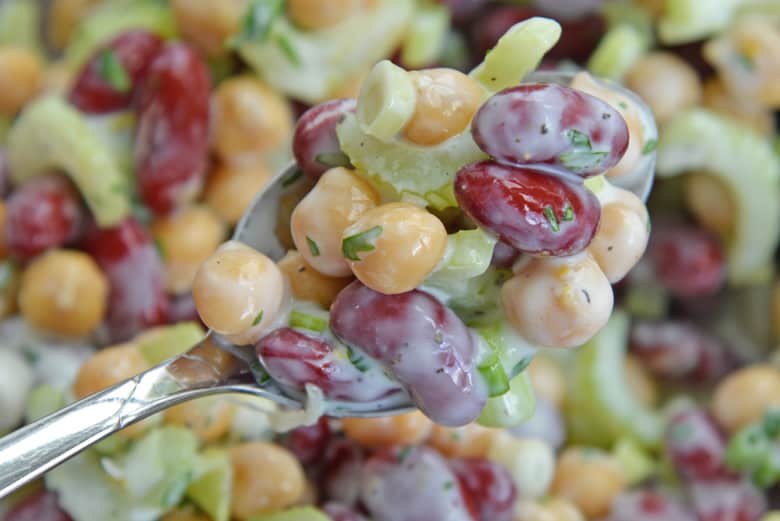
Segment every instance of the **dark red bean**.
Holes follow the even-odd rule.
[[[664,492],[650,488],[646,488],[623,493],[616,498],[612,505],[610,514],[606,521],[696,521],[695,515],[676,498]]]
[[[116,227],[105,229],[92,228],[87,234],[82,243],[84,250],[92,256],[105,273],[110,283],[110,291],[107,321],[112,341],[123,341],[149,327],[166,323],[168,314],[168,299],[164,289],[164,269],[163,264],[148,232],[134,218],[128,218]]]
[[[487,0],[438,0],[438,3],[444,5],[449,9],[453,23],[460,24],[473,20],[471,18],[487,4]]]
[[[495,245],[491,261],[492,265],[498,268],[505,269],[510,269],[520,256],[522,254],[513,247],[502,241],[498,241]]]
[[[145,76],[153,59],[163,46],[163,42],[157,35],[141,30],[133,30],[120,35],[98,50],[82,68],[70,92],[69,101],[83,112],[90,113],[106,113],[129,107]],[[126,86],[117,83],[116,74],[124,74],[127,84]],[[119,69],[112,70],[111,66]]]
[[[640,359],[644,367],[656,376],[670,380],[681,380],[695,383],[704,382],[713,382],[731,370],[735,364],[734,357],[720,340],[690,322],[670,320],[660,321],[638,321],[633,324],[630,339],[631,352]]]
[[[324,499],[336,501],[346,505],[352,506],[356,504],[359,498],[362,479],[362,469],[365,456],[362,448],[352,440],[345,438],[333,438],[326,450],[323,458],[320,479],[320,489]]]
[[[688,487],[692,505],[699,521],[757,521],[766,510],[766,499],[761,491],[746,479],[736,478],[707,481],[695,481]]]
[[[16,189],[7,200],[6,213],[5,236],[7,247],[13,257],[24,260],[29,259],[49,249],[64,245],[76,239],[83,222],[84,214],[77,192],[64,177],[53,175],[33,179]]]
[[[332,399],[356,402],[368,402],[403,392],[402,387],[385,376],[383,372],[371,369],[366,362],[353,364],[348,358],[337,356],[328,340],[320,337],[310,336],[291,328],[280,328],[263,337],[256,345],[256,351],[267,371],[275,381],[283,385],[300,390],[304,389],[306,383],[313,383],[322,389],[325,396]]]
[[[486,388],[475,367],[476,346],[473,335],[456,314],[429,294],[418,290],[394,295],[383,295],[355,281],[341,291],[331,306],[330,325],[334,333],[347,343],[361,348],[370,356],[382,363],[409,391],[417,406],[434,421],[451,426],[463,425],[477,419],[486,401]]]
[[[472,120],[473,137],[482,150],[500,162],[514,164],[528,164],[545,163],[560,166],[582,177],[597,175],[617,164],[627,149],[629,138],[628,128],[620,113],[607,103],[593,96],[562,85],[537,83],[520,85],[506,89],[494,95],[483,104]]]
[[[491,49],[495,46],[500,38],[515,24],[539,14],[538,10],[524,6],[515,6],[501,5],[483,11],[472,26],[471,35],[472,46],[478,58],[482,58]]]
[[[369,521],[365,517],[354,509],[348,506],[338,502],[329,502],[322,505],[322,510],[330,517],[332,521]]]
[[[314,425],[298,427],[283,436],[282,440],[283,444],[305,465],[310,465],[319,461],[324,454],[330,440],[331,432],[328,417],[321,417]]]
[[[35,493],[21,501],[5,514],[2,521],[72,521],[71,517],[59,507],[56,493],[43,490]]]
[[[713,479],[730,475],[724,463],[726,440],[724,434],[720,432],[714,420],[704,410],[692,408],[677,413],[670,419],[665,432],[665,446],[670,459],[679,473],[691,480],[704,480]]]
[[[293,153],[297,163],[304,173],[314,179],[318,179],[328,169],[335,166],[345,166],[349,164],[349,160],[341,151],[336,132],[336,127],[347,113],[354,112],[356,108],[356,100],[347,98],[331,100],[315,106],[308,110],[301,116],[296,125],[293,137]]]
[[[368,460],[365,465],[361,499],[373,518],[385,521],[427,521],[436,520],[459,521],[477,521],[468,508],[462,494],[458,479],[448,467],[443,457],[430,448],[422,446],[386,449]]]
[[[648,247],[648,252],[659,281],[674,295],[681,298],[711,296],[723,288],[726,274],[724,249],[722,245],[715,236],[702,229],[693,226],[668,224],[656,226],[651,235]]]
[[[583,185],[579,179],[559,173],[557,169],[541,166],[530,166],[516,167],[489,161],[482,161],[465,166],[455,176],[455,194],[461,208],[475,221],[521,252],[562,256],[571,255],[585,249],[592,239],[598,227],[601,212],[599,202],[595,195]]]
[[[138,123],[134,153],[139,192],[144,203],[156,214],[166,214],[195,197],[201,188],[206,170],[208,154],[210,81],[208,68],[200,57],[187,45],[180,43],[168,43],[157,55],[149,67],[147,78],[139,92],[138,111]]]
[[[170,324],[174,324],[187,321],[202,323],[196,309],[191,293],[179,295],[169,295],[168,300],[168,320]]]
[[[475,503],[478,521],[512,521],[517,493],[513,478],[505,468],[498,464],[482,458],[471,458],[469,459],[456,459],[449,462],[449,466],[456,476],[465,491],[464,495],[469,495]]]

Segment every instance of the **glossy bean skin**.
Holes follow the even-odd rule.
[[[334,521],[367,521],[365,517],[350,507],[337,502],[328,502],[323,505],[322,510]]]
[[[149,32],[140,30],[132,30],[119,35],[102,48],[98,50],[82,68],[69,94],[69,101],[83,112],[94,114],[100,114],[128,108],[137,94],[154,58],[163,47],[164,43],[159,37]],[[125,88],[118,89],[107,80],[103,71],[106,53],[113,53],[113,56],[126,73],[129,85]]]
[[[692,408],[675,414],[669,421],[665,435],[665,448],[676,469],[685,477],[692,480],[711,480],[731,474],[725,466],[725,459],[726,441],[725,436],[716,425],[714,419],[702,409]]]
[[[584,187],[580,181],[558,170],[548,170],[542,166],[510,166],[491,161],[481,161],[461,168],[455,178],[455,195],[462,209],[482,227],[497,235],[501,240],[522,252],[560,256],[572,255],[586,248],[595,234],[600,220],[600,205],[595,195]]]
[[[362,468],[366,456],[363,449],[355,442],[348,438],[333,438],[327,447],[322,462],[320,477],[321,492],[324,500],[333,500],[349,506],[354,505],[359,499],[362,480]]]
[[[43,490],[33,494],[18,503],[4,515],[3,521],[72,521],[71,517],[59,507],[56,493]]]
[[[292,328],[285,327],[275,330],[261,339],[256,346],[256,351],[272,378],[281,384],[302,391],[306,383],[313,383],[320,387],[327,398],[355,402],[365,402],[380,399],[403,391],[401,387],[375,371],[362,372],[348,360],[336,356],[330,342],[322,337],[310,336]]]
[[[517,493],[515,484],[512,477],[504,467],[494,462],[480,458],[471,458],[469,459],[457,459],[449,462],[449,466],[458,479],[465,496],[470,498],[478,515],[477,521],[512,521]]]
[[[699,521],[720,521],[724,520],[745,521],[753,521],[758,520],[767,507],[764,494],[751,483],[744,478],[727,478],[725,479],[693,482],[689,488],[689,494],[693,508]]]
[[[359,346],[370,356],[386,366],[401,383],[406,386],[419,408],[435,422],[452,426],[464,425],[476,419],[486,402],[486,387],[476,371],[474,359],[476,348],[474,338],[468,329],[453,312],[427,293],[417,290],[395,295],[383,295],[356,281],[345,288],[336,299],[331,308],[330,323],[332,331],[348,344]]]
[[[321,460],[327,448],[332,435],[330,424],[327,417],[322,417],[314,425],[308,426],[301,426],[285,434],[282,440],[283,445],[289,450],[305,465],[313,464]]]
[[[467,505],[456,477],[448,467],[446,461],[433,450],[425,447],[407,448],[396,447],[386,449],[374,456],[366,462],[363,472],[363,483],[361,493],[361,499],[373,517],[385,521],[427,521],[433,519],[453,521],[471,521],[475,520]]]
[[[149,327],[163,324],[167,321],[168,311],[168,299],[164,289],[164,266],[150,236],[144,227],[133,218],[128,218],[116,227],[107,229],[94,228],[88,231],[81,245],[96,261],[108,279],[110,287],[107,323],[114,341],[124,340]]]
[[[583,177],[600,174],[617,164],[625,152],[629,142],[628,128],[621,114],[605,102],[595,97],[565,86],[539,83],[522,85],[503,90],[484,103],[474,117],[472,124],[474,139],[481,149],[498,161],[513,164],[547,163],[564,167]]]
[[[618,496],[613,503],[610,514],[606,521],[634,521],[640,519],[651,521],[695,521],[695,517],[691,511],[681,504],[679,500],[667,493],[649,488],[644,488],[624,493]]]
[[[333,164],[334,160],[339,157],[343,158],[336,133],[336,127],[345,114],[356,111],[356,100],[348,98],[342,98],[328,101],[310,108],[299,118],[294,131],[293,140],[293,154],[298,165],[306,175],[317,180],[325,171],[334,166],[345,166]]]
[[[207,165],[209,129],[209,95],[211,89],[209,71],[201,58],[187,45],[179,43],[169,43],[161,50],[149,66],[146,80],[138,96],[138,122],[134,153],[137,180],[141,199],[155,214],[167,214],[194,197],[200,190]]]

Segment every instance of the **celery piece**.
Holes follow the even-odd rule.
[[[65,405],[65,397],[62,391],[46,384],[43,384],[33,389],[27,398],[25,417],[26,422],[32,422],[57,411]]]
[[[488,360],[482,363],[478,368],[488,388],[488,396],[492,398],[502,395],[510,390],[509,380],[505,371],[497,355],[493,354]]]
[[[623,471],[629,486],[637,485],[652,475],[656,470],[656,463],[645,448],[641,446],[633,440],[629,438],[620,438],[612,449],[612,453]]]
[[[538,66],[544,56],[559,40],[561,33],[561,27],[559,23],[552,19],[540,17],[534,17],[516,24],[501,37],[495,47],[487,53],[483,62],[470,72],[470,76],[481,83],[487,89],[491,92],[496,92],[519,84],[524,77]]]
[[[587,67],[594,75],[615,80],[620,80],[643,53],[647,50],[648,44],[647,38],[638,31],[633,25],[623,24],[611,28],[603,38],[589,60]]]
[[[249,521],[331,521],[329,517],[319,509],[309,506],[295,507],[284,511],[252,517]]]
[[[213,448],[205,451],[200,455],[199,462],[196,468],[199,475],[187,487],[186,496],[190,499],[203,511],[208,514],[213,521],[229,521],[233,482],[232,466],[226,450]]]
[[[693,171],[706,172],[717,177],[730,192],[736,208],[734,232],[728,245],[728,276],[732,286],[763,284],[773,262],[773,257],[780,239],[780,159],[775,155],[770,142],[750,128],[727,117],[705,109],[692,109],[679,114],[665,124],[658,146],[657,174],[661,177],[670,177]]]
[[[181,323],[149,329],[133,340],[146,360],[152,365],[156,365],[168,359],[183,353],[188,350],[203,338],[205,332],[198,322],[181,322]]]
[[[118,159],[105,144],[105,139],[88,123],[86,118],[64,100],[55,96],[46,96],[27,105],[10,130],[7,150],[12,180],[19,184],[30,178],[48,173],[53,169],[62,169],[72,178],[94,215],[99,227],[113,226],[130,214],[131,205],[127,178],[122,174]]]
[[[362,130],[366,133],[381,140],[385,141],[393,138],[404,128],[414,114],[416,101],[416,95],[415,88],[411,79],[406,71],[388,60],[383,60],[376,64],[363,82],[357,104],[357,117]]]
[[[531,382],[527,372],[521,372],[510,381],[509,390],[499,396],[489,398],[482,412],[476,422],[486,427],[505,428],[515,426],[531,417],[534,413],[536,400]]]
[[[411,69],[421,68],[435,63],[443,50],[447,39],[450,26],[450,13],[448,8],[444,5],[424,3],[418,6],[404,39],[401,49],[401,60],[403,64]]]
[[[666,0],[664,12],[658,23],[658,32],[660,39],[664,44],[671,45],[687,43],[703,39],[719,32],[727,27],[730,22],[735,11],[744,0]]]
[[[428,277],[427,284],[445,287],[455,282],[461,281],[481,275],[489,268],[493,252],[497,239],[480,229],[462,230],[448,236],[448,243],[444,258],[433,274]]]
[[[293,328],[297,328],[304,329],[316,332],[322,332],[326,330],[328,326],[328,322],[327,318],[304,312],[297,310],[292,310],[290,315],[289,326]]]
[[[626,1],[617,1],[605,3],[602,7],[602,13],[606,19],[610,28],[620,25],[629,24],[641,34],[648,44],[654,40],[653,15],[642,5],[631,0]]]
[[[41,2],[28,0],[6,0],[0,3],[0,46],[15,46],[24,47],[41,55],[45,54],[41,37],[42,18],[43,14]]]

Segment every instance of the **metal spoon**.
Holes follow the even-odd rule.
[[[252,346],[234,346],[213,332],[209,332],[203,340],[188,351],[130,379],[72,404],[61,410],[19,429],[0,440],[0,498],[31,481],[109,435],[136,422],[184,401],[215,394],[240,393],[269,399],[286,408],[299,409],[305,407],[302,398],[284,391],[271,380],[260,377],[262,370]],[[253,247],[276,261],[287,252],[274,233],[282,194],[300,173],[294,164],[276,175],[255,199],[243,216],[236,228],[233,238]],[[404,402],[372,404],[338,402],[327,400],[324,414],[335,417],[370,417],[394,415],[412,410],[413,404]],[[643,173],[632,178],[630,189],[645,200],[653,180],[654,155],[650,159],[641,165]],[[542,81],[557,81],[547,73]]]

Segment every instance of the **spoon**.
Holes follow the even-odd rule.
[[[210,330],[205,338],[185,353],[170,359],[132,378],[81,400],[15,431],[0,440],[0,498],[8,494],[113,433],[134,423],[182,402],[214,394],[239,393],[268,399],[286,409],[303,409],[305,405],[303,397],[286,392],[268,378],[258,360],[253,347],[234,345]],[[294,164],[278,173],[258,195],[242,217],[235,230],[233,239],[251,246],[275,261],[285,256],[286,249],[277,238],[275,229],[281,196],[301,173]],[[407,402],[354,403],[326,400],[323,414],[334,417],[373,417],[394,415],[410,411],[415,407]],[[647,160],[640,164],[641,175],[631,175],[630,183],[623,186],[645,200],[653,182],[655,155],[650,153]],[[546,73],[540,81],[564,81],[567,74],[553,75]]]

